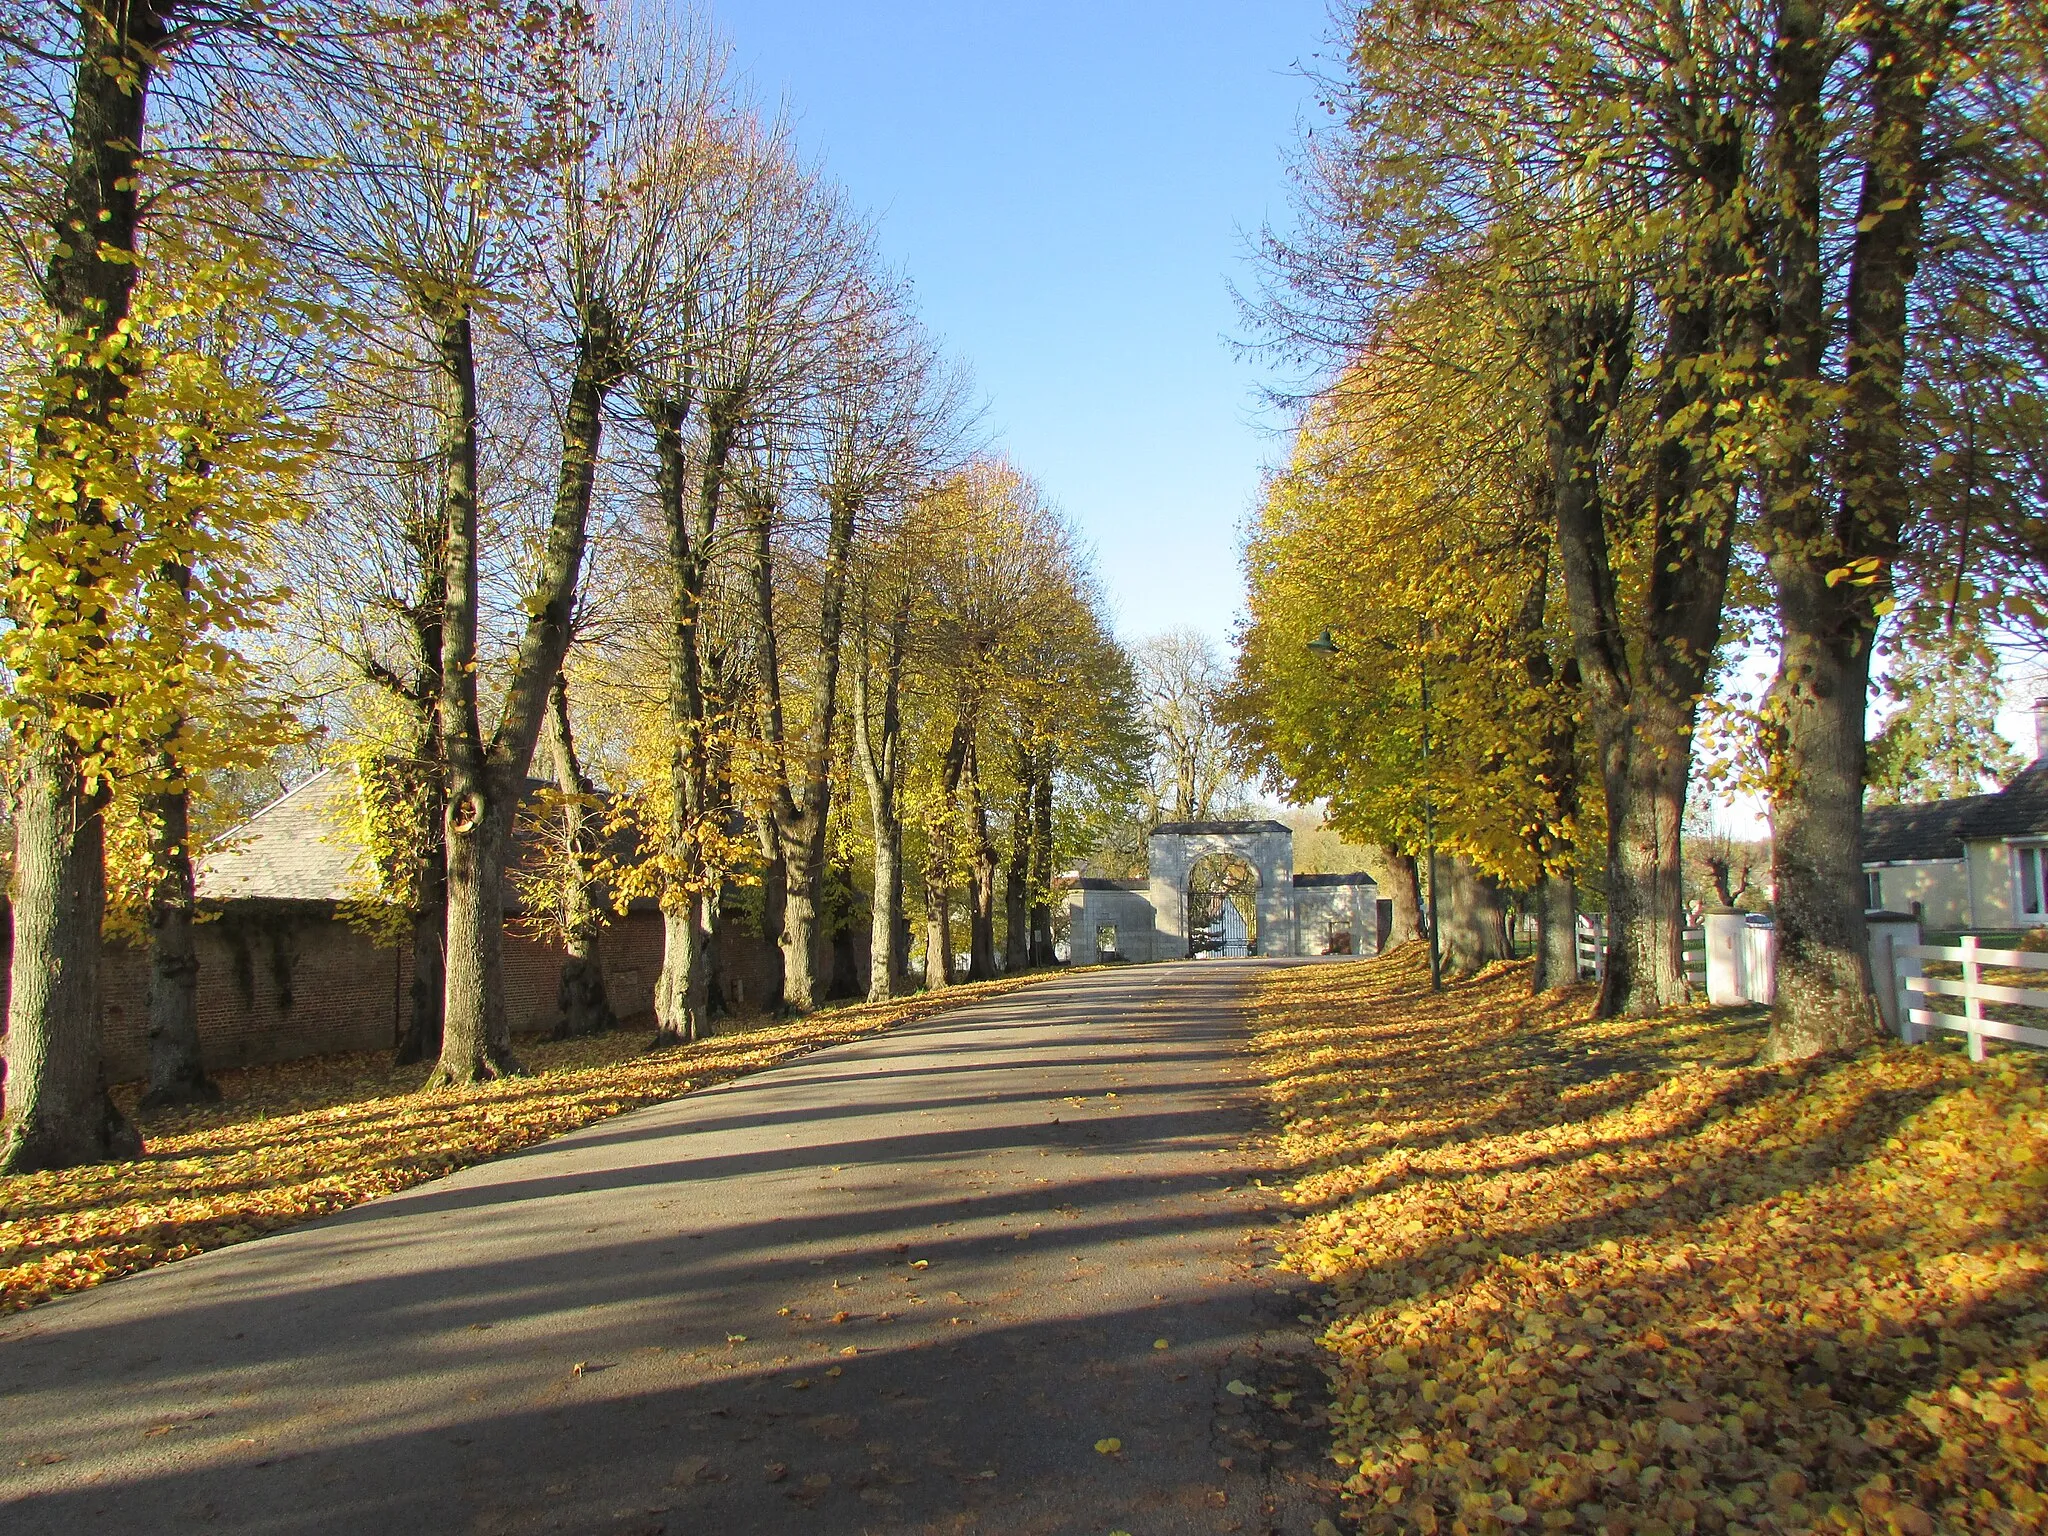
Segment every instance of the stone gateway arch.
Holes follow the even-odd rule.
[[[1373,878],[1366,873],[1296,875],[1293,868],[1293,831],[1277,820],[1163,822],[1148,835],[1148,876],[1143,880],[1071,879],[1064,894],[1070,964],[1120,959],[1137,962],[1193,958],[1206,954],[1247,952],[1267,957],[1377,953],[1380,931],[1378,892]],[[1217,909],[1215,870],[1240,866],[1250,874],[1221,882],[1230,891],[1220,906],[1250,908],[1252,922]]]

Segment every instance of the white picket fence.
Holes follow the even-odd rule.
[[[2048,971],[2048,953],[1984,949],[1975,935],[1963,935],[1958,946],[1899,945],[1894,948],[1891,977],[1898,1001],[1898,1027],[1902,1039],[1911,1044],[1926,1038],[1924,1031],[1943,1029],[1966,1035],[1972,1061],[1985,1060],[1984,1040],[1999,1039],[2048,1049],[2048,1030],[1985,1016],[1986,1002],[2048,1010],[2048,989],[2014,986],[1985,982],[1981,973],[1987,968]],[[1921,969],[1928,960],[1960,963],[1961,978],[1929,977]],[[1930,1002],[1936,996],[1961,999],[1962,1013],[1936,1010]]]
[[[1983,1061],[1986,1040],[2000,1040],[2048,1049],[2048,987],[2025,987],[1983,980],[1986,969],[2048,971],[2048,953],[1985,948],[1977,935],[1964,935],[1953,947],[1920,944],[1918,923],[1904,914],[1870,913],[1870,961],[1884,1023],[1907,1043],[1921,1043],[1936,1029],[1966,1035],[1972,1060]],[[1710,926],[1684,930],[1683,951],[1688,979],[1716,1005],[1769,1004],[1775,999],[1776,928],[1727,915],[1710,917]],[[1607,948],[1604,918],[1581,916],[1576,932],[1581,979],[1597,979],[1604,969]],[[1987,1016],[1987,1003],[2043,1010],[2041,1027]],[[1927,962],[1950,962],[1960,966],[1960,978],[1926,976]],[[1933,998],[1959,999],[1961,1012],[1937,1009]],[[1716,943],[1722,953],[1709,956]]]

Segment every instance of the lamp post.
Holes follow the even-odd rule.
[[[1420,695],[1422,763],[1425,782],[1425,827],[1428,886],[1426,902],[1426,921],[1432,991],[1441,992],[1443,987],[1438,910],[1438,867],[1434,820],[1433,791],[1429,788],[1430,734],[1430,703],[1426,650],[1418,653]],[[1337,656],[1341,650],[1326,626],[1317,638],[1307,643],[1307,649],[1320,655]],[[1381,641],[1390,651],[1398,648]]]

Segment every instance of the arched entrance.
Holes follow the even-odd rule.
[[[1213,851],[1200,856],[1189,866],[1186,890],[1186,928],[1189,958],[1210,954],[1232,959],[1259,954],[1259,873],[1245,860],[1232,853]]]

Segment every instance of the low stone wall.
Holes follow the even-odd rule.
[[[252,910],[239,906],[197,927],[199,1017],[203,1058],[209,1068],[228,1068],[345,1051],[391,1049],[403,1031],[413,971],[409,947],[379,949],[369,937],[319,904],[266,906]],[[148,952],[123,946],[106,951],[103,973],[103,1054],[111,1082],[144,1076],[147,1066]],[[608,928],[601,942],[609,995],[621,1019],[650,1021],[663,944],[660,915],[634,912]],[[562,951],[509,928],[504,939],[507,1016],[514,1032],[545,1032],[555,1024]]]
[[[210,1069],[224,1069],[340,1052],[391,1050],[407,1018],[412,973],[410,948],[382,948],[323,903],[247,903],[213,916],[196,928],[199,1020],[203,1058]],[[147,949],[110,944],[102,957],[103,1057],[110,1083],[147,1075]],[[617,1016],[633,1027],[651,1027],[664,943],[662,916],[650,909],[615,920],[600,939],[608,993]],[[555,1025],[562,951],[522,933],[514,922],[505,933],[506,1012],[514,1032],[547,1032]],[[720,964],[748,1010],[767,1004],[774,992],[775,946],[741,927],[730,927],[720,933]],[[11,915],[0,905],[0,1010],[4,1010],[11,951]]]

